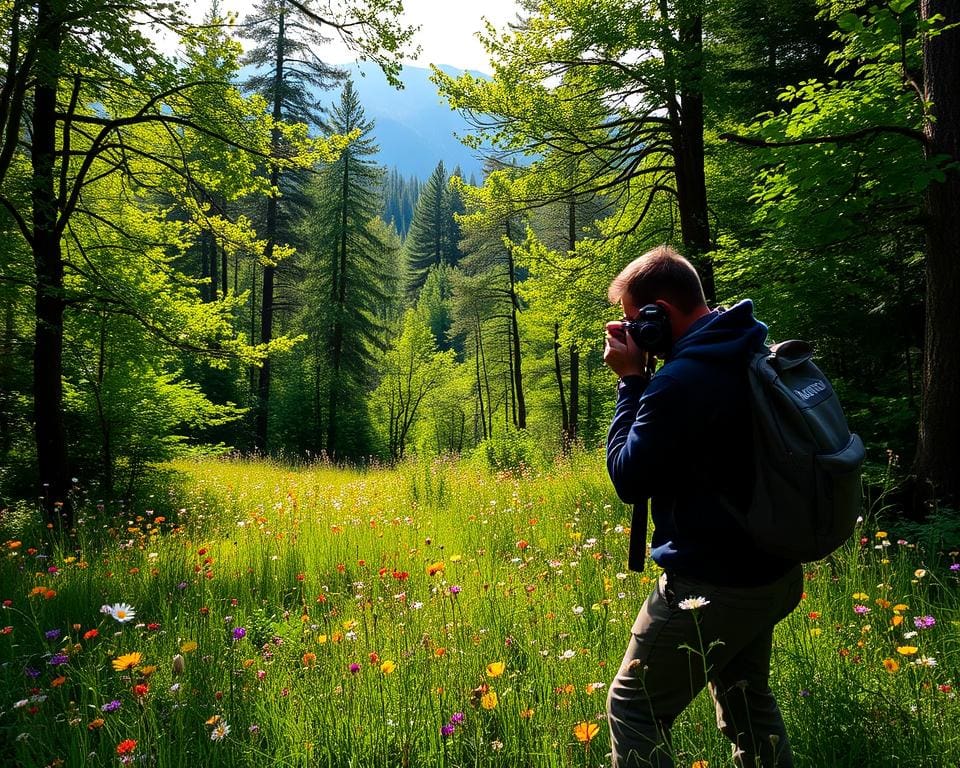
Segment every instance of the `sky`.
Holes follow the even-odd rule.
[[[516,17],[516,0],[403,0],[405,23],[422,27],[415,38],[422,50],[418,59],[405,62],[425,67],[429,64],[444,64],[463,69],[470,69],[491,74],[491,68],[484,50],[474,33],[483,28],[483,17],[487,18],[498,28],[502,28]],[[320,55],[324,60],[334,64],[351,62],[357,57],[335,39]],[[239,12],[241,19],[253,5],[253,0],[222,0],[222,9]],[[202,0],[191,3],[199,19],[208,5]]]

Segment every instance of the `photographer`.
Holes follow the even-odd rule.
[[[664,571],[637,616],[622,664],[610,688],[607,703],[614,766],[671,766],[670,729],[675,719],[706,684],[715,703],[718,727],[732,741],[737,765],[791,767],[793,760],[783,720],[768,684],[774,626],[799,603],[803,576],[798,562],[783,560],[757,549],[726,507],[747,508],[753,483],[752,438],[746,362],[764,343],[767,328],[752,316],[752,302],[744,301],[727,310],[707,308],[700,280],[693,266],[669,247],[661,246],[632,261],[612,282],[607,296],[622,307],[624,321],[607,323],[604,362],[620,377],[617,406],[607,439],[607,468],[619,498],[635,505],[630,537],[629,568],[642,571],[646,547],[647,500],[654,525],[650,556]],[[654,374],[655,359],[664,362]]]

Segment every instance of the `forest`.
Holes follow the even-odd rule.
[[[229,453],[363,466],[418,457],[477,454],[499,469],[602,445],[614,400],[614,378],[601,362],[603,322],[618,316],[606,299],[607,283],[629,260],[659,243],[672,243],[698,266],[711,305],[751,298],[774,339],[808,338],[868,448],[868,480],[895,475],[901,506],[912,514],[956,502],[960,486],[960,165],[960,7],[950,0],[656,0],[520,0],[514,24],[479,31],[494,71],[490,78],[433,71],[438,93],[473,126],[464,140],[484,155],[484,177],[466,179],[440,161],[429,179],[409,179],[372,161],[378,135],[344,70],[325,62],[324,46],[337,36],[399,86],[400,62],[416,50],[415,29],[399,23],[400,0],[260,0],[243,19],[223,12],[215,0],[197,25],[176,1],[3,0],[0,103],[0,290],[4,315],[0,359],[0,498],[40,500],[48,523],[72,524],[74,488],[125,510],[155,467],[179,455]],[[177,53],[162,53],[152,29],[177,39]]]

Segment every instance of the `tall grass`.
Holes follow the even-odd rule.
[[[85,502],[76,532],[51,546],[48,534],[22,519],[1,520],[0,621],[0,762],[24,766],[146,764],[161,766],[597,766],[609,761],[604,699],[637,612],[657,573],[628,574],[625,567],[629,515],[610,490],[598,456],[579,455],[548,470],[495,475],[471,462],[439,461],[363,471],[317,466],[291,469],[264,462],[206,460],[177,464],[169,492],[127,518]],[[834,559],[807,567],[806,599],[778,629],[772,679],[800,766],[948,766],[960,760],[960,710],[954,690],[960,653],[957,569],[868,522]],[[678,765],[732,765],[728,746],[716,731],[711,703],[702,695],[676,725],[674,747]],[[135,608],[135,619],[122,623],[99,609],[122,601]],[[133,652],[141,655],[128,669],[115,670],[113,661]]]

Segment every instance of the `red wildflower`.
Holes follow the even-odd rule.
[[[122,756],[131,753],[136,749],[137,741],[132,739],[125,739],[119,743],[116,749],[117,754]]]

